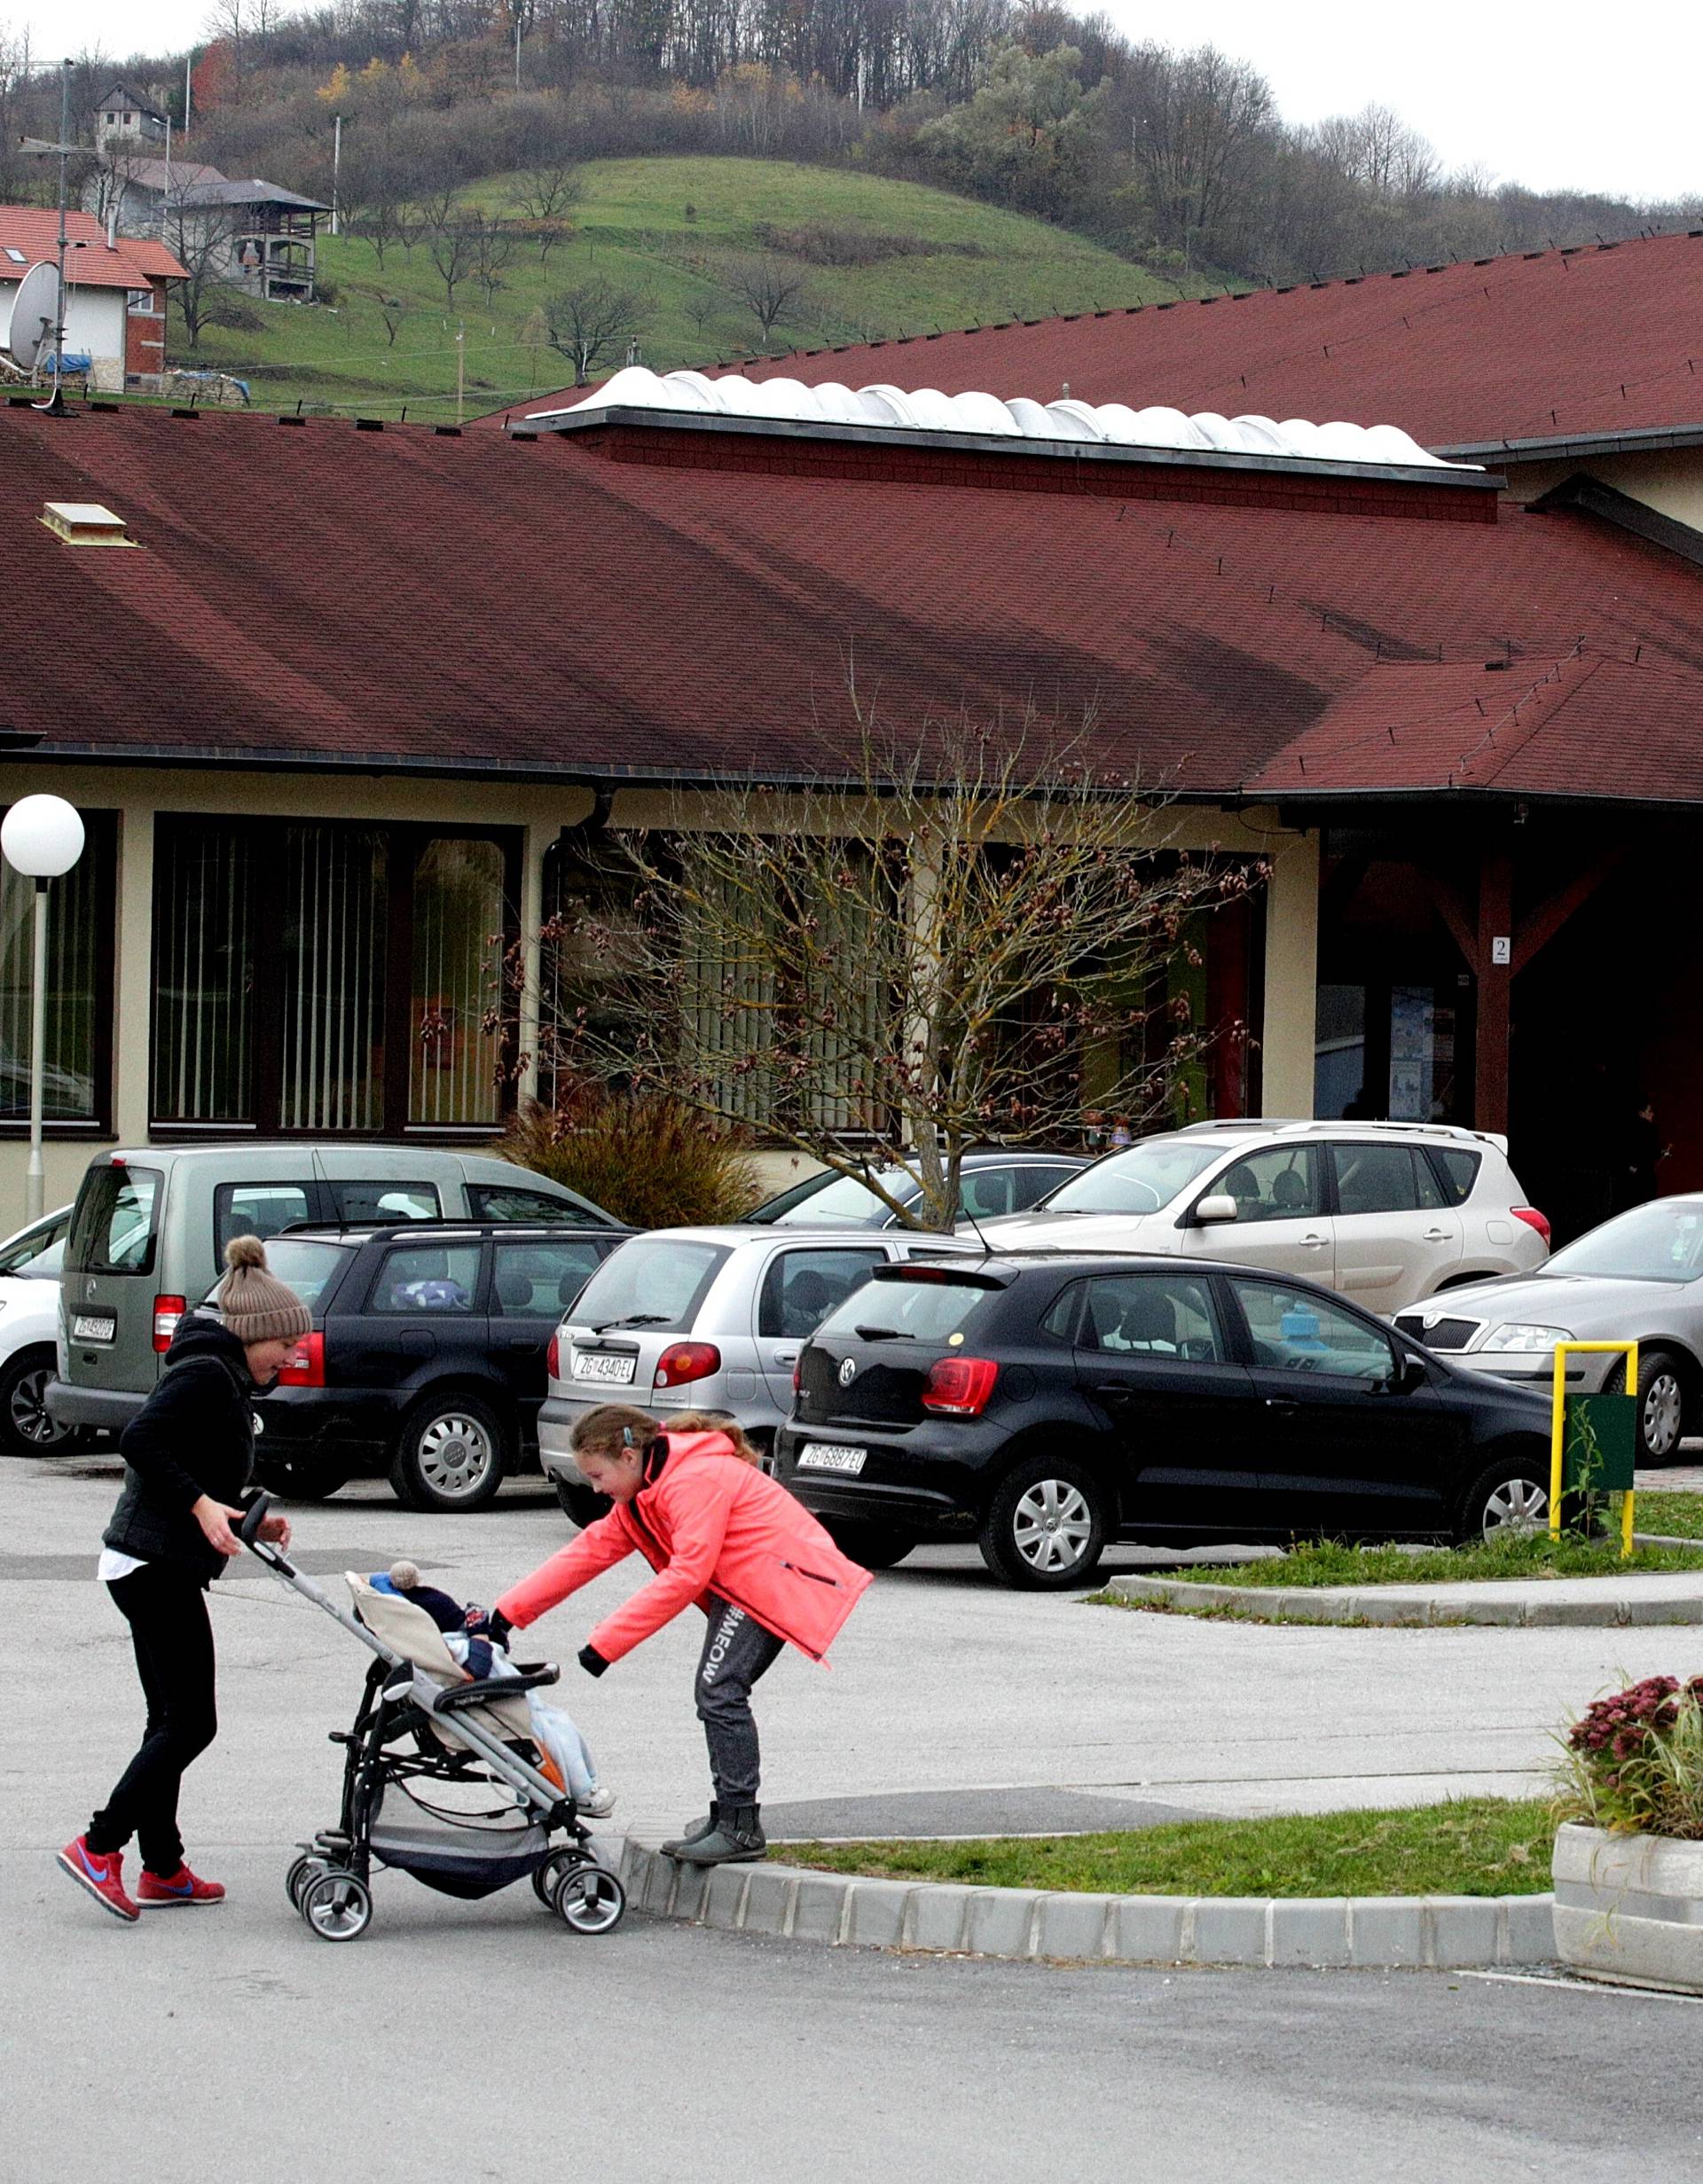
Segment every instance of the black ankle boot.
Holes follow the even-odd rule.
[[[712,1798],[707,1816],[689,1824],[680,1836],[661,1844],[661,1854],[678,1860],[685,1856],[692,1845],[715,1833],[719,1826],[720,1810],[718,1801]]]
[[[682,1862],[702,1866],[755,1861],[765,1857],[767,1845],[760,1824],[760,1808],[755,1804],[725,1808],[720,1812],[716,1828],[708,1834],[681,1844],[676,1854]]]

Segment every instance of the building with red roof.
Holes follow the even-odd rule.
[[[90,358],[90,385],[100,392],[117,392],[126,386],[157,387],[164,368],[166,297],[169,282],[187,278],[186,270],[169,248],[158,240],[114,236],[89,214],[75,211],[67,214],[66,350]],[[10,329],[12,303],[25,273],[35,263],[58,261],[58,211],[30,207],[0,206],[0,326]]]
[[[506,433],[90,409],[58,421],[16,405],[0,413],[0,653],[7,665],[0,797],[53,787],[90,814],[91,853],[67,888],[55,1065],[67,1092],[52,1150],[62,1190],[90,1144],[234,1132],[478,1138],[501,1120],[493,1073],[472,1063],[502,945],[536,932],[566,858],[595,829],[656,826],[733,776],[789,784],[855,778],[859,741],[848,684],[901,736],[1032,710],[1084,737],[1100,774],[1176,798],[1181,841],[1272,865],[1256,908],[1215,917],[1207,937],[1209,990],[1255,1028],[1252,1057],[1214,1079],[1218,1112],[1312,1113],[1315,1099],[1509,1130],[1527,1189],[1571,1227],[1606,1204],[1602,1134],[1635,1088],[1657,1097],[1676,1183],[1703,1176],[1703,1107],[1695,1092],[1703,976],[1683,945],[1688,880],[1703,834],[1703,579],[1696,559],[1597,487],[1519,501],[1471,466],[1364,459],[1385,442],[1165,447],[1000,430],[994,407],[929,427],[759,413],[752,393],[742,414],[611,403]],[[21,1042],[17,989],[0,994],[0,1057]],[[435,1061],[423,1025],[459,1023],[454,1066]]]

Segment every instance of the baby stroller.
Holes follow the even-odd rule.
[[[470,1682],[424,1609],[348,1574],[353,1608],[348,1611],[256,1532],[271,1502],[262,1494],[238,1528],[244,1544],[285,1583],[333,1616],[373,1654],[353,1726],[330,1737],[346,1749],[339,1823],[302,1844],[286,1877],[290,1900],[312,1931],[330,1942],[357,1939],[371,1923],[373,1866],[400,1869],[442,1893],[474,1900],[529,1876],[538,1899],[576,1933],[608,1933],[624,1916],[626,1895],[618,1876],[600,1862],[572,1798],[543,1774],[523,1694],[559,1679],[555,1665],[521,1665],[518,1677]]]

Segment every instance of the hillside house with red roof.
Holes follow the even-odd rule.
[[[90,387],[98,392],[118,392],[127,387],[157,392],[164,368],[166,301],[169,283],[188,278],[184,268],[168,248],[157,240],[110,236],[99,222],[85,213],[71,212],[66,216],[70,246],[67,257],[66,349],[91,358]],[[0,328],[10,329],[12,307],[22,278],[33,263],[57,259],[58,213],[37,207],[0,206]]]
[[[67,1193],[91,1144],[240,1133],[478,1139],[502,1119],[481,1024],[501,942],[532,935],[589,830],[662,825],[686,793],[706,824],[730,773],[784,784],[829,778],[858,744],[846,696],[848,663],[894,728],[1034,707],[1086,730],[1101,768],[1174,795],[1184,842],[1271,864],[1268,888],[1205,929],[1207,1016],[1252,1023],[1252,1051],[1227,1048],[1208,1092],[1219,1113],[1384,1112],[1510,1129],[1522,1179],[1565,1226],[1601,1210],[1600,1131],[1635,1089],[1652,1092],[1676,1151],[1665,1187],[1703,1179],[1702,967],[1689,947],[1689,877],[1703,842],[1703,581],[1695,560],[1566,496],[1513,500],[1492,474],[1361,436],[1162,446],[1098,436],[1058,403],[859,417],[764,414],[758,388],[733,408],[607,402],[502,432],[89,409],[63,422],[0,411],[0,635],[7,664],[0,799],[53,787],[90,814],[91,846],[56,922],[54,1186]],[[0,1074],[26,1050],[20,907],[4,896]],[[44,506],[104,506],[122,544],[72,544]]]

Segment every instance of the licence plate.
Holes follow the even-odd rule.
[[[861,1472],[867,1460],[867,1449],[863,1447],[844,1447],[812,1443],[804,1444],[797,1460],[797,1469],[806,1469],[854,1476]]]
[[[105,1342],[113,1341],[115,1334],[115,1317],[112,1315],[90,1314],[78,1314],[73,1319],[73,1340]]]
[[[637,1360],[632,1354],[586,1353],[576,1350],[573,1354],[570,1376],[574,1381],[623,1384],[631,1383],[634,1378]]]

